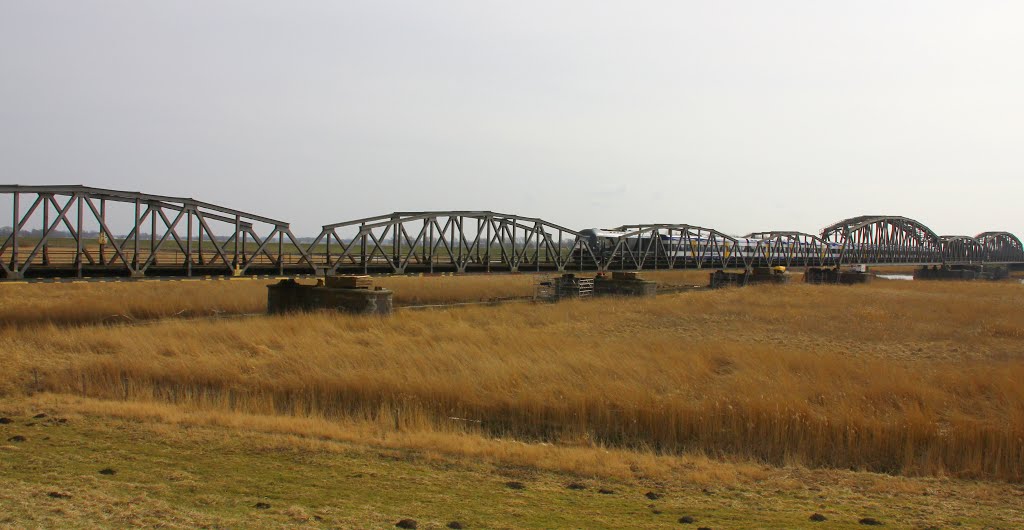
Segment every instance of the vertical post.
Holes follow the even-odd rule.
[[[463,250],[464,228],[464,216],[459,216],[458,228],[459,232],[457,240],[459,249],[457,258],[458,262],[456,270],[460,272],[464,272],[463,267]],[[453,240],[455,237],[455,225],[453,222],[452,230]]]
[[[430,221],[429,234],[429,254],[426,256],[429,261],[429,270],[432,274],[434,271],[434,262],[433,258],[434,242],[434,227],[437,219],[432,217]]]
[[[400,231],[402,227],[402,223],[400,221],[395,223],[393,233],[393,267],[398,267],[401,263],[400,259],[401,251],[401,240]]]
[[[185,263],[186,271],[186,276],[192,277],[192,257],[191,253],[192,249],[193,227],[193,220],[192,211],[190,210],[186,210],[187,218],[187,227],[186,248],[185,255],[186,265]]]
[[[198,262],[200,265],[204,265],[203,246],[203,225],[202,221],[199,217],[199,214],[197,210],[196,215],[198,221],[199,221],[197,229],[197,242]]]
[[[559,234],[558,241],[556,263],[556,268],[561,272],[564,268],[564,263],[562,254],[563,246],[563,231],[559,229],[558,234]]]
[[[49,226],[49,207],[50,205],[48,197],[47,199],[43,201],[44,205],[43,218],[43,225],[44,229]],[[48,239],[44,242],[42,251],[43,255],[43,264],[46,265],[50,264],[48,248],[49,247]]]
[[[153,211],[151,217],[150,249],[150,263],[154,265],[157,263],[157,259],[155,255],[156,251],[156,236],[157,216],[155,211]],[[153,207],[151,204],[151,210]]]
[[[325,272],[327,267],[331,267],[332,264],[330,248],[331,239],[335,230],[333,229],[326,234],[325,253],[325,261],[326,259],[325,268]],[[316,249],[311,249],[312,251]]]
[[[490,272],[491,262],[490,256],[491,236],[491,231],[492,225],[490,216],[485,216],[486,228],[486,247],[485,251],[484,258],[486,262],[486,272]]]
[[[237,270],[238,266],[239,242],[239,234],[240,216],[236,214],[235,218],[234,233],[234,255],[232,261],[232,268]]]
[[[543,230],[539,224],[535,223],[534,228],[535,240],[535,255],[534,257],[536,265],[536,269],[539,273],[540,269],[540,240],[545,234]]]
[[[279,275],[283,275],[284,273],[283,241],[283,231],[281,227],[277,227],[278,237],[278,269]],[[330,237],[328,236],[328,242]]]
[[[141,214],[140,201],[137,197],[134,204],[135,206],[135,220],[134,225],[135,229],[134,234],[133,253],[132,264],[131,266],[133,273],[137,272],[139,262],[138,258],[140,241],[139,241],[141,229],[141,221],[140,216]]]
[[[12,236],[12,254],[10,267],[13,272],[18,272],[18,234],[20,227],[20,193],[14,191],[13,198],[13,220],[12,225],[13,229]],[[45,237],[45,232],[48,228],[44,222],[44,232],[43,237]]]
[[[367,235],[362,231],[366,228],[361,225],[360,229],[361,237],[360,249],[361,257],[361,261],[363,265],[363,273],[366,274],[368,273],[368,262],[366,254],[367,240]]]
[[[83,243],[84,234],[83,231],[83,198],[81,195],[77,195],[77,219],[76,256],[75,260],[77,277],[82,278],[82,265]]]
[[[101,235],[103,235],[102,227],[107,226],[105,218],[106,206],[106,202],[105,198],[100,198],[100,215]],[[100,265],[106,265],[105,256],[105,238],[101,236],[99,247],[99,257]],[[112,239],[110,242],[115,243]]]
[[[510,258],[511,260],[509,264],[511,272],[517,272],[518,268],[518,259],[516,251],[516,229],[517,221],[513,216],[512,221],[511,254]]]
[[[247,251],[246,251],[248,231],[242,231],[241,258],[241,265],[245,266],[247,262]]]

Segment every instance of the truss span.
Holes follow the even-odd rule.
[[[594,255],[580,239],[579,232],[536,218],[485,211],[431,211],[427,212],[402,212],[326,225],[310,247],[323,250],[315,255],[325,271],[332,273],[352,272],[367,273],[446,272],[496,272],[593,270],[600,267]]]
[[[919,221],[900,216],[871,215],[846,219],[823,229],[821,235],[822,239],[838,246],[836,260],[838,264],[899,264],[942,263],[942,255],[940,238],[936,233]]]
[[[20,186],[0,185],[0,192],[11,199],[12,224],[0,250],[0,265],[6,279],[37,277],[127,276],[131,277],[271,274],[284,274],[299,266],[312,266],[311,261],[285,222],[192,199],[78,186]],[[111,227],[113,217],[131,227],[127,235],[118,235]],[[286,239],[291,253],[283,251]]]
[[[975,238],[979,243],[982,248],[983,261],[994,262],[1019,262],[1024,254],[1024,247],[1018,237],[1008,232],[994,231],[980,233]]]
[[[763,231],[736,237],[711,228],[687,224],[657,223],[624,225],[611,229],[575,230],[534,217],[488,211],[441,211],[399,212],[325,225],[316,238],[299,240],[287,222],[193,199],[78,186],[0,186],[0,211],[12,221],[0,235],[0,271],[3,279],[81,277],[172,277],[340,274],[551,272],[662,269],[833,266],[856,264],[1024,263],[1024,247],[1014,234],[992,230],[975,236],[940,236],[916,220],[898,216],[860,216],[831,225],[817,235],[793,231]]]

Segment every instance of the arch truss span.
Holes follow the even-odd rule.
[[[111,276],[139,277],[311,273],[313,264],[301,248],[286,222],[191,199],[79,186],[34,186],[0,185],[0,192],[10,209],[12,223],[0,248],[0,266],[5,278]]]
[[[911,264],[942,263],[942,255],[940,239],[936,233],[920,222],[909,218],[897,216],[869,215],[844,220],[823,229],[821,237],[826,242],[836,245],[836,264]]]
[[[315,260],[327,273],[336,273],[494,272],[591,270],[597,267],[597,258],[576,231],[537,218],[486,211],[430,211],[426,212],[400,212],[326,225],[310,247],[310,253],[316,248]]]
[[[978,234],[975,238],[982,247],[984,254],[984,260],[991,262],[1020,262],[1024,261],[1024,247],[1018,237],[1011,233],[999,231],[991,231]]]
[[[590,232],[590,245],[599,259],[602,270],[631,270],[718,267],[729,268],[745,266],[738,239],[714,229],[686,224],[637,224],[620,226],[612,229]]]
[[[754,258],[761,260],[764,266],[806,267],[821,267],[834,266],[837,258],[837,246],[826,241],[816,235],[794,231],[768,231],[752,233],[745,236],[748,241],[748,246],[753,246],[752,253]]]
[[[945,235],[940,237],[940,244],[942,255],[943,263],[980,263],[986,260],[986,256],[985,249],[979,239],[970,236],[954,235]]]

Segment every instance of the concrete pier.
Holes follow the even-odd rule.
[[[727,272],[720,270],[711,273],[709,285],[712,288],[717,288],[729,286],[744,286],[754,284],[777,283],[775,284],[789,283],[791,275],[785,272],[785,267],[759,267],[741,272]]]
[[[393,311],[392,291],[380,288],[360,287],[345,287],[331,286],[337,282],[328,281],[326,285],[321,280],[315,285],[301,284],[289,278],[268,286],[268,313],[275,314],[297,311],[310,311],[326,309],[335,310],[349,313],[387,315]]]
[[[846,285],[862,283],[866,283],[870,281],[871,275],[866,272],[847,270],[846,271],[836,268],[827,268],[811,267],[805,270],[804,279],[806,283],[817,284],[842,284]]]
[[[594,294],[597,296],[635,296],[644,297],[656,295],[657,285],[654,281],[643,280],[636,272],[612,272],[611,277],[600,275],[594,278]]]

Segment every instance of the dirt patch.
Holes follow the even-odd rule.
[[[417,529],[417,521],[410,519],[403,519],[398,522],[394,525],[398,528],[407,529]]]
[[[70,494],[54,491],[50,491],[52,492],[47,493],[47,496],[51,498],[58,499],[67,499],[72,498]]]
[[[99,470],[99,474],[111,476],[112,475],[114,475],[118,472],[110,467]]]
[[[10,419],[12,418],[4,417],[0,417],[0,424],[8,424],[13,423],[14,420]]]
[[[683,516],[678,519],[678,522],[682,524],[693,524],[696,520],[694,517],[690,516]]]
[[[663,494],[651,491],[650,491],[645,494],[645,495],[648,499],[653,500],[657,500],[662,498]]]
[[[819,513],[813,513],[809,518],[810,521],[818,522],[822,522],[827,520],[827,518],[823,515]]]
[[[585,490],[586,486],[583,484],[574,482],[567,485],[566,487],[571,490]]]
[[[884,524],[882,522],[873,518],[868,517],[858,520],[859,524],[863,525],[876,526],[880,526]]]
[[[521,482],[515,481],[509,481],[505,483],[505,486],[511,489],[517,490],[521,490],[525,489],[525,485]]]
[[[268,509],[272,506],[268,503],[262,502],[258,502],[253,506],[257,509],[263,510]]]
[[[8,442],[11,442],[18,443],[27,441],[27,437],[20,435],[16,435],[9,438],[8,437]]]
[[[615,493],[615,491],[610,489],[602,488],[598,490],[598,493],[605,495],[611,495]]]
[[[33,416],[33,419],[43,419],[47,417],[47,414],[43,413],[40,413]]]
[[[456,530],[460,530],[464,528],[462,524],[460,522],[456,521],[452,521],[447,524],[447,528]]]

